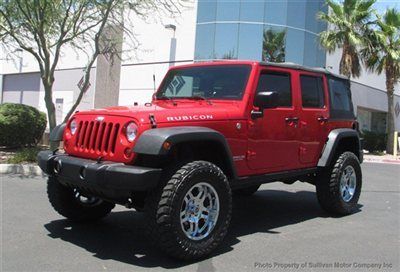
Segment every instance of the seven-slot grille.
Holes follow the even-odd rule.
[[[111,122],[89,121],[80,121],[78,127],[76,138],[75,145],[81,152],[95,152],[103,154],[114,154],[118,135],[120,128],[120,124],[115,124]]]

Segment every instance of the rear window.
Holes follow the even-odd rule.
[[[329,78],[328,82],[329,84],[330,101],[331,111],[331,118],[350,118],[354,119],[353,105],[352,105],[350,85],[349,82],[343,79],[333,78]]]

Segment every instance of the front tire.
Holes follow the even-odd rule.
[[[316,186],[317,197],[320,204],[323,209],[331,213],[343,215],[347,215],[353,213],[358,210],[358,201],[360,196],[362,184],[362,174],[359,159],[351,152],[345,152],[339,156],[334,164],[329,168],[325,169],[317,179]]]
[[[54,177],[49,177],[47,185],[47,192],[49,201],[55,210],[61,215],[73,221],[83,222],[94,221],[104,217],[110,213],[115,206],[115,204],[84,194],[76,189],[70,188],[63,185]]]
[[[183,166],[163,185],[149,195],[145,205],[145,209],[148,222],[146,231],[153,243],[169,255],[176,258],[186,260],[194,260],[199,259],[207,255],[211,252],[221,243],[227,232],[231,217],[232,205],[232,200],[230,187],[226,177],[220,168],[211,163],[204,161],[194,161]]]

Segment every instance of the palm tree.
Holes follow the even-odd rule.
[[[320,33],[320,43],[330,54],[338,48],[342,48],[342,54],[340,62],[340,73],[350,78],[350,76],[356,77],[360,76],[361,65],[359,53],[358,49],[365,43],[365,33],[368,29],[368,25],[370,24],[370,18],[373,13],[372,6],[376,0],[344,0],[343,3],[339,3],[332,0],[325,0],[331,11],[327,13],[321,12],[317,14],[319,19],[328,23],[328,29]]]
[[[361,52],[364,58],[365,66],[371,71],[377,72],[378,74],[385,73],[386,77],[386,86],[388,102],[388,122],[387,126],[388,138],[386,151],[393,154],[394,121],[394,86],[400,79],[400,12],[393,8],[387,10],[383,17],[377,15],[376,27],[368,35],[370,42]]]
[[[286,32],[285,30],[281,31],[275,31],[271,29],[269,29],[263,32],[263,52],[262,57],[263,61],[276,62],[284,62],[285,60],[285,44]]]

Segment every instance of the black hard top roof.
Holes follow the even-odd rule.
[[[285,62],[281,63],[269,62],[258,62],[263,66],[271,66],[276,67],[287,68],[305,71],[311,72],[322,73],[342,79],[348,80],[348,78],[342,75],[339,75],[331,72],[325,68],[313,67],[309,67],[301,65],[295,63]]]

